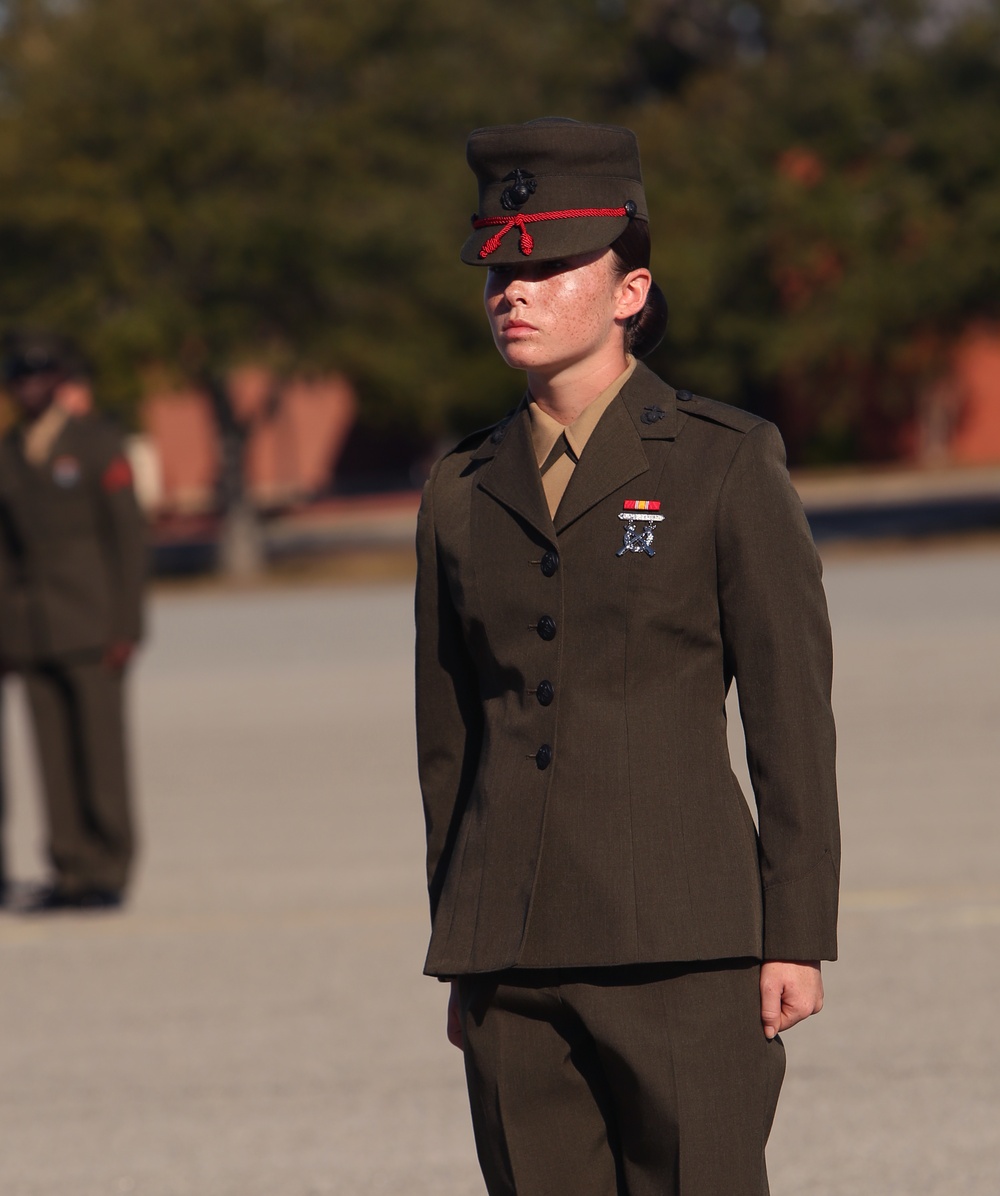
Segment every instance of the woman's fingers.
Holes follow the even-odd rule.
[[[818,961],[767,961],[761,965],[760,987],[761,995],[761,1018],[765,1036],[769,1039],[822,1009],[824,996],[820,965]]]
[[[461,1017],[457,982],[452,980],[447,1012],[447,1037],[451,1044],[464,1051],[464,1044],[461,1021]]]

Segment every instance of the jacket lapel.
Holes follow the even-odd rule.
[[[482,457],[492,450],[493,460],[483,467],[478,483],[479,488],[527,521],[549,542],[555,543],[555,533],[545,497],[531,439],[529,416],[526,404],[522,404],[504,428],[502,438],[496,445],[487,440]]]
[[[615,400],[605,413],[592,434],[572,475],[555,517],[556,532],[560,533],[598,503],[632,479],[647,471],[649,466],[641,441],[628,414],[620,400]]]
[[[649,462],[643,446],[644,439],[672,440],[675,436],[677,415],[673,391],[640,363],[618,397],[610,406],[596,427],[571,478],[555,517],[555,528],[559,534],[593,507],[630,481],[648,471]]]

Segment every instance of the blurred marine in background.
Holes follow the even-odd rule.
[[[121,435],[107,420],[91,412],[90,390],[82,360],[71,343],[47,334],[10,334],[3,345],[3,379],[20,417],[0,442],[0,660],[4,669],[22,673],[34,726],[45,799],[52,880],[25,908],[34,911],[115,907],[121,904],[129,878],[134,841],[123,719],[123,682],[129,661],[141,637],[143,592],[147,568],[146,536]]]

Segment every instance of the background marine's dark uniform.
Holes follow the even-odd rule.
[[[34,464],[24,455],[25,427],[11,428],[0,442],[0,655],[5,667],[23,673],[35,728],[49,825],[49,850],[55,874],[54,894],[71,902],[115,904],[125,890],[134,849],[123,725],[123,671],[108,664],[107,653],[113,645],[134,644],[141,638],[141,607],[147,560],[144,520],[138,507],[121,437],[109,422],[96,415],[68,417],[43,463]]]

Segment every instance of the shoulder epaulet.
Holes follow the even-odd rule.
[[[676,394],[678,412],[718,424],[743,433],[747,433],[764,421],[761,417],[730,404],[706,398],[685,390],[678,390]]]
[[[495,424],[469,434],[455,445],[446,456],[477,450],[485,444],[496,445],[501,441],[508,425],[519,408],[514,408]]]
[[[492,426],[469,434],[452,447],[445,455],[446,457],[459,454],[477,449],[486,441],[493,431]]]

